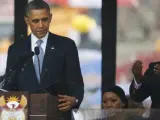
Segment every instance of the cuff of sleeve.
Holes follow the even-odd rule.
[[[134,79],[134,86],[137,90],[138,89],[141,87],[142,83],[138,84],[135,79],[135,76]]]

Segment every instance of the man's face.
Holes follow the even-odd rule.
[[[36,37],[40,39],[44,37],[47,33],[49,30],[50,23],[52,18],[52,13],[51,15],[47,9],[39,9],[37,10],[31,10],[27,17],[25,17],[25,22],[26,22],[28,26],[30,26],[32,32]]]

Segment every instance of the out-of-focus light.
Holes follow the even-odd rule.
[[[160,52],[160,39],[158,39],[157,41],[156,39],[155,46],[155,50],[158,52]]]
[[[82,15],[79,15],[75,16],[72,20],[72,27],[78,31],[84,33],[88,32],[93,28],[97,25],[96,24],[95,20],[90,17],[86,15],[80,14]]]

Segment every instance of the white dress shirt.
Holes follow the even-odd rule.
[[[31,36],[31,48],[34,53],[34,49],[37,45],[36,41],[37,43],[37,40],[42,40],[43,42],[42,41],[41,46],[44,52],[45,53],[47,42],[49,33],[47,33],[44,37],[40,39],[38,38],[32,33]],[[34,60],[34,55],[33,57],[33,62]]]
[[[137,90],[138,89],[141,87],[142,83],[138,84],[134,76],[134,86]]]

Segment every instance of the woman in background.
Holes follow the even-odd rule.
[[[103,96],[102,107],[104,109],[108,109],[110,108],[115,109],[120,108],[118,109],[123,108],[127,108],[128,104],[128,102],[124,92],[123,89],[118,86],[114,86],[114,87],[108,89],[103,92]]]
[[[133,102],[132,106],[128,106],[132,104],[130,103],[125,95],[125,93],[122,88],[118,86],[114,86],[114,87],[107,89],[103,92],[102,104],[102,108],[105,109],[106,113],[106,116],[107,120],[147,120],[147,118],[144,118],[142,115],[142,108],[141,110],[142,106],[139,104],[137,105],[134,103]],[[127,108],[135,108],[137,109],[125,109]],[[137,106],[135,106],[133,107],[133,104]]]

